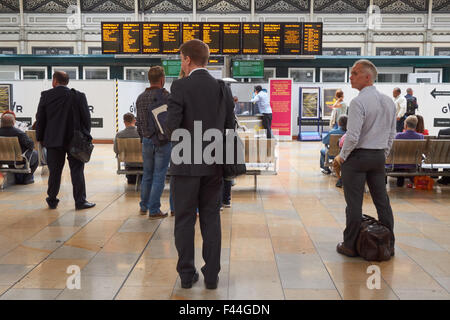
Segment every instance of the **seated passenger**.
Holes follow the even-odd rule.
[[[450,137],[450,128],[446,128],[448,129],[441,129],[438,134],[438,139],[449,139]],[[445,185],[450,184],[450,176],[442,176],[441,178],[436,181],[440,184],[441,184]],[[444,171],[449,171],[449,169],[444,169]]]
[[[395,139],[419,140],[423,140],[424,138],[422,134],[416,132],[416,128],[417,126],[418,120],[416,116],[411,115],[406,118],[404,123],[404,127],[405,131],[400,133],[396,133]],[[415,165],[411,164],[411,165],[406,164],[406,165],[394,165],[394,171],[409,171],[415,168]],[[399,176],[401,177],[397,177],[397,186],[401,188],[404,184],[404,177]],[[412,182],[414,177],[410,177],[410,179]]]
[[[333,166],[333,170],[335,173],[338,179],[335,186],[341,188],[342,188],[343,183],[342,185],[341,168],[341,164],[335,159],[334,158],[332,165]],[[339,148],[342,149],[346,136],[346,132],[339,140]]]
[[[424,120],[422,116],[420,115],[414,115],[417,117],[418,121],[417,126],[415,131],[424,135],[429,135],[429,131],[428,130],[424,128]]]
[[[28,126],[27,123],[15,120],[14,127],[21,130],[21,131],[26,132],[28,130]],[[2,115],[9,114],[11,114],[16,120],[16,116],[14,112],[10,110],[6,110],[8,111],[4,111]],[[0,126],[1,128],[1,124]]]
[[[136,120],[135,116],[131,113],[126,113],[123,117],[124,125],[125,123],[125,128],[117,133],[114,140],[114,151],[117,157],[118,153],[117,138],[140,138],[139,134],[135,125],[136,124]],[[126,163],[125,166],[126,170],[131,170],[134,168],[142,168],[142,164],[138,163],[136,164],[130,163]],[[129,184],[136,184],[137,175],[126,175],[127,180]]]
[[[330,140],[330,136],[334,134],[337,134],[344,135],[347,129],[347,116],[345,115],[341,115],[338,119],[338,126],[336,129],[332,129],[322,140],[322,141],[326,148],[322,148],[320,152],[321,153],[320,158],[320,166],[322,170],[322,173],[326,174],[330,174],[331,170],[327,167],[325,167],[325,157],[326,153],[328,150]],[[331,160],[335,157],[330,157]]]
[[[18,137],[19,143],[22,151],[29,160],[30,164],[31,173],[28,174],[18,173],[15,174],[15,179],[17,184],[30,184],[34,183],[34,178],[33,174],[38,166],[38,153],[34,149],[34,142],[24,132],[19,129],[14,127],[15,123],[15,118],[13,114],[5,113],[1,118],[0,136],[5,137]],[[7,163],[11,167],[15,165],[11,163]]]

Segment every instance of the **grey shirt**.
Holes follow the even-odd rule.
[[[358,148],[371,149],[384,149],[386,158],[388,155],[396,134],[396,108],[394,103],[391,98],[386,95],[381,93],[373,86],[369,86],[362,89],[357,97],[351,101],[348,113],[348,117],[347,132],[344,144],[340,153],[340,155],[345,161],[353,150]]]
[[[114,140],[114,151],[117,155],[118,154],[117,139],[118,138],[140,138],[139,134],[136,127],[134,126],[130,126],[118,132]]]

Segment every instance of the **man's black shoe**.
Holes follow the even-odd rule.
[[[206,282],[205,280],[205,285],[206,289],[208,289],[212,290],[217,289],[218,284],[219,280],[219,277],[218,276],[216,282],[212,283]]]
[[[181,281],[181,287],[187,289],[192,288],[192,285],[198,281],[199,277],[199,273],[197,272],[196,271],[192,279],[187,281]]]
[[[58,205],[59,200],[49,201],[47,197],[46,201],[48,205],[49,209],[56,209]]]
[[[76,205],[76,210],[88,209],[93,207],[97,204],[93,203],[85,202],[85,203],[78,205]]]
[[[56,209],[57,208],[57,204],[50,204],[52,205],[48,204],[49,209]]]

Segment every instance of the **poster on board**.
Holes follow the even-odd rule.
[[[322,119],[330,119],[332,113],[332,109],[331,107],[336,101],[335,95],[338,88],[323,88],[323,103],[322,110],[323,114],[322,115]]]
[[[10,84],[0,84],[0,113],[2,113],[6,111],[11,109],[12,101],[12,85]]]
[[[319,118],[319,88],[300,88],[301,92],[301,117],[302,119],[313,118]]]
[[[273,79],[269,79],[270,97],[270,103],[272,110],[272,129],[274,133],[280,137],[286,138],[291,141],[292,137],[292,130],[291,126],[292,110],[292,79],[284,79],[277,78]]]

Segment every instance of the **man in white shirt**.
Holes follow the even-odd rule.
[[[270,104],[269,95],[265,92],[263,91],[261,86],[257,85],[254,89],[255,89],[255,97],[250,101],[257,104],[259,111],[263,116],[262,122],[264,129],[266,129],[267,134],[267,138],[272,138],[271,126],[272,122],[272,110]]]
[[[397,87],[398,88],[394,88],[393,93],[393,99],[396,106],[396,121],[397,119],[396,130],[398,132],[402,132],[404,128],[404,122],[406,118],[407,105],[407,101],[406,98],[401,95],[401,89]]]
[[[392,232],[391,247],[391,255],[394,255],[394,221],[393,214],[385,184],[385,161],[390,151],[395,135],[396,116],[394,104],[390,97],[379,92],[373,84],[377,76],[377,69],[369,60],[358,60],[352,68],[350,80],[353,88],[360,91],[357,97],[352,100],[350,104],[348,117],[346,138],[340,153],[335,159],[341,164],[341,171],[346,203],[346,228],[344,232],[344,241],[338,244],[337,252],[352,257],[357,255],[356,244],[362,221],[362,208],[364,196],[364,184],[368,184],[372,199],[377,211],[379,221]]]

